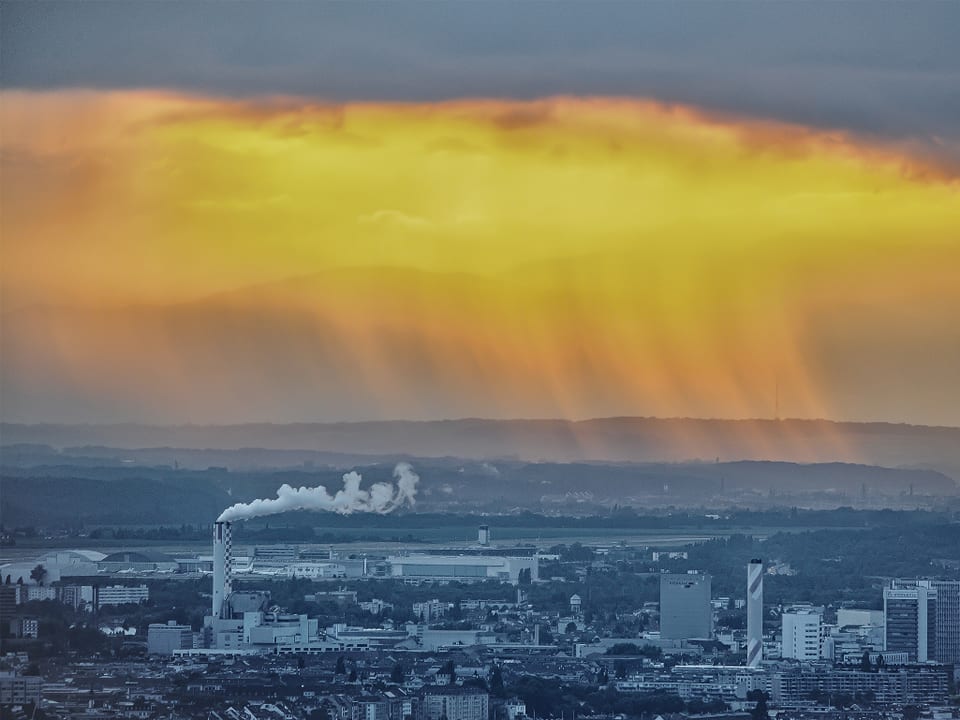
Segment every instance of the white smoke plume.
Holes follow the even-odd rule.
[[[386,482],[373,484],[367,491],[360,488],[362,476],[354,470],[343,476],[344,487],[332,496],[324,486],[294,488],[285,483],[278,489],[276,498],[258,499],[248,503],[238,503],[225,509],[218,518],[216,522],[230,522],[298,510],[324,511],[346,515],[359,512],[386,514],[406,504],[414,505],[419,477],[407,462],[396,464],[393,473],[397,485]]]

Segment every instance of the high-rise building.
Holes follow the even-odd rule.
[[[712,638],[711,576],[702,574],[691,574],[681,575],[663,574],[660,583],[660,630],[662,639]]]
[[[750,667],[757,667],[763,659],[763,563],[761,559],[753,559],[748,563],[747,570],[747,664]]]
[[[820,659],[822,648],[822,614],[819,608],[792,608],[782,613],[781,620],[782,637],[781,642],[781,657],[808,662],[812,662]]]
[[[932,624],[935,641],[929,659],[945,664],[960,664],[960,581],[930,580],[895,580],[891,585],[891,589],[906,590],[917,588],[924,588],[935,595],[935,613],[928,618],[928,623]]]
[[[960,581],[943,581],[933,580],[920,582],[927,583],[937,593],[936,608],[936,637],[935,658],[937,662],[948,664],[960,664]]]
[[[916,586],[909,588],[899,588],[895,586],[884,590],[884,649],[888,652],[906,652],[911,662],[926,662],[934,660],[936,655],[936,590],[926,587]]]

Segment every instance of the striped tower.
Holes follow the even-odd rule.
[[[213,577],[212,600],[212,616],[219,619],[222,615],[224,604],[232,589],[232,541],[231,524],[227,522],[215,522],[213,536]]]
[[[747,566],[747,667],[758,667],[763,657],[762,647],[763,595],[763,562],[759,559],[752,559]]]

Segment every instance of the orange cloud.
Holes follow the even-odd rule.
[[[956,178],[946,169],[839,134],[706,114],[693,109],[632,100],[558,98],[534,102],[484,100],[429,104],[358,104],[331,106],[286,98],[242,102],[154,93],[4,93],[2,110],[5,342],[4,390],[22,417],[56,414],[60,396],[100,417],[221,419],[649,414],[731,416],[771,415],[778,384],[782,414],[958,423],[956,369],[960,364],[960,342],[955,317],[960,308],[960,199]]]

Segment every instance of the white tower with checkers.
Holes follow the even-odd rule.
[[[224,605],[232,590],[232,570],[231,566],[232,554],[232,535],[230,522],[215,522],[213,532],[213,577],[212,600],[212,617],[218,619],[222,617]]]

